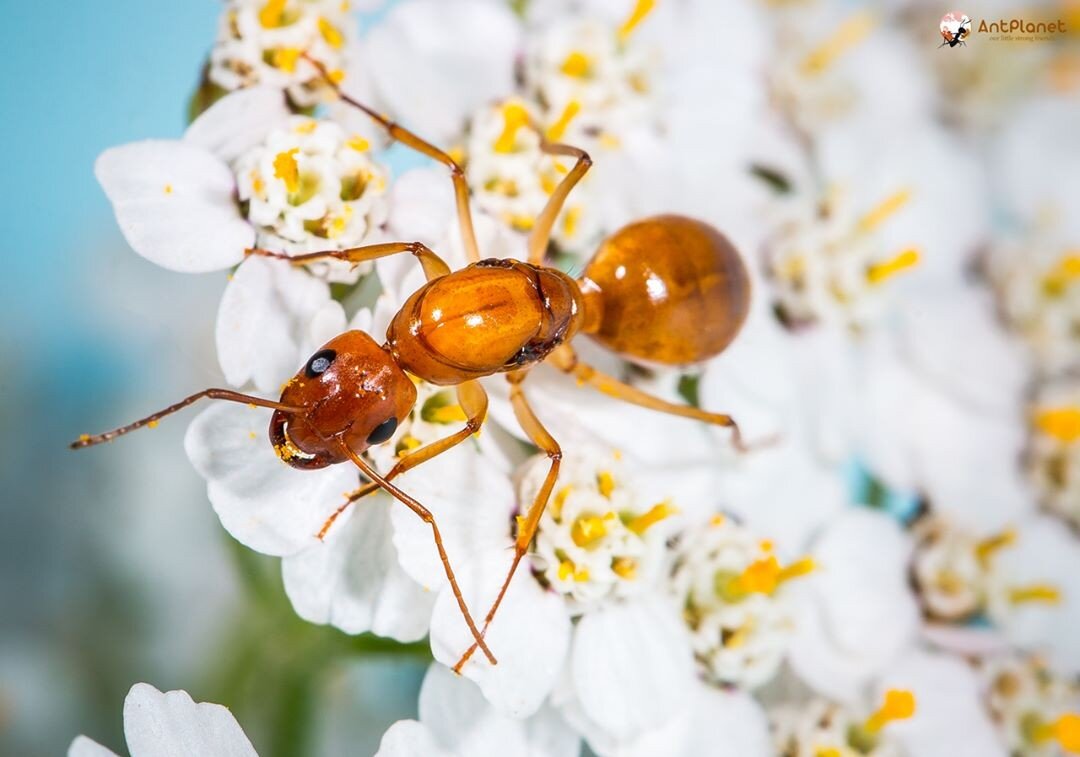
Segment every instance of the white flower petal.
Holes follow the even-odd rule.
[[[395,5],[383,22],[369,33],[365,41],[364,50],[375,88],[382,102],[402,123],[436,144],[445,144],[459,135],[467,114],[492,99],[514,92],[514,58],[518,51],[520,32],[518,23],[511,11],[501,4],[482,0],[460,0],[451,4],[435,0],[415,0]]]
[[[107,149],[95,162],[95,173],[112,205],[124,237],[136,252],[154,263],[175,271],[195,273],[224,269],[241,262],[244,249],[254,244],[254,230],[241,216],[234,196],[235,184],[232,172],[224,162],[204,148],[183,141],[149,140]]]
[[[903,655],[881,678],[880,689],[894,688],[912,691],[917,703],[913,718],[889,724],[888,731],[890,740],[894,739],[903,745],[905,753],[922,757],[1005,757],[1006,753],[983,706],[980,683],[972,669],[961,660],[945,655],[913,650]]]
[[[312,319],[330,302],[330,291],[326,283],[285,262],[252,256],[243,262],[226,288],[219,307],[216,326],[216,341],[219,360],[227,381],[234,386],[242,386],[251,381],[263,392],[278,392],[284,381],[291,377],[306,357],[301,351]]]
[[[521,721],[498,714],[488,703],[478,687],[469,680],[455,674],[443,665],[435,664],[429,667],[420,691],[419,710],[421,721],[430,728],[440,744],[457,755],[478,755],[524,754],[526,750],[525,734]]]
[[[334,526],[323,543],[283,559],[282,568],[285,589],[298,615],[311,622],[336,626],[347,633],[356,634],[368,631],[404,642],[416,641],[426,635],[435,599],[435,593],[426,592],[401,569],[393,543],[389,511],[392,504],[388,496],[379,492],[353,505],[354,512],[347,522]]]
[[[79,735],[72,743],[69,748],[67,753],[68,757],[117,757],[116,753],[104,747],[85,736]]]
[[[231,163],[248,150],[264,141],[268,133],[286,120],[289,113],[282,90],[271,87],[252,87],[233,92],[220,99],[204,112],[189,126],[184,135],[184,141],[205,148],[226,163]]]
[[[197,703],[184,691],[161,692],[147,684],[142,683],[134,685],[124,703],[125,736],[132,757],[185,757],[189,755],[205,755],[209,757],[255,757],[256,753],[250,742],[228,709],[220,705],[208,703]]]
[[[229,403],[218,403],[204,410],[189,426],[185,439],[185,450],[194,467],[207,481],[208,496],[223,525],[238,541],[259,552],[274,555],[289,555],[318,544],[316,535],[325,521],[342,502],[344,493],[358,487],[358,475],[351,466],[343,464],[312,471],[293,469],[277,457],[266,435],[271,411]]]
[[[513,717],[524,717],[534,714],[552,689],[565,661],[570,639],[570,622],[563,600],[555,594],[542,589],[531,574],[526,561],[519,568],[485,637],[489,647],[499,662],[493,667],[478,650],[463,668],[463,674],[477,683],[486,698],[497,711]],[[509,568],[512,552],[504,548],[480,553],[455,571],[466,603],[478,625],[494,600]],[[436,660],[452,666],[473,641],[449,587],[440,592],[432,618],[431,629],[432,650]]]
[[[912,641],[918,624],[918,608],[907,582],[907,569],[911,547],[909,540],[891,517],[863,508],[853,508],[831,524],[818,540],[813,555],[818,568],[797,592],[798,606],[796,626],[790,649],[790,660],[797,673],[809,684],[826,695],[844,702],[853,702],[860,687],[886,665]]]
[[[376,757],[454,757],[453,753],[441,748],[429,728],[416,720],[404,720],[396,722],[384,733]]]
[[[607,606],[583,616],[577,624],[571,656],[571,673],[575,692],[585,714],[599,726],[616,737],[629,737],[655,727],[676,714],[688,699],[693,681],[692,660],[689,644],[676,612],[661,599],[644,599]]]

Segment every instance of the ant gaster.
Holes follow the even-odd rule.
[[[332,258],[356,264],[404,252],[418,258],[428,282],[408,298],[393,319],[382,344],[363,331],[347,331],[320,348],[285,386],[278,402],[221,389],[208,389],[128,426],[74,442],[74,449],[97,444],[150,424],[204,397],[273,408],[269,434],[277,454],[292,467],[311,470],[351,460],[368,479],[324,524],[320,539],[344,508],[369,493],[382,488],[430,524],[447,577],[474,642],[453,668],[458,672],[478,647],[496,664],[483,639],[517,567],[530,546],[559,473],[562,449],[534,414],[523,388],[530,370],[543,361],[577,378],[580,383],[637,406],[731,428],[735,447],[745,449],[733,418],[660,399],[581,362],[569,342],[583,333],[621,356],[662,365],[689,365],[719,354],[739,332],[750,305],[750,280],[739,254],[724,236],[706,223],[677,215],[663,215],[632,223],[604,240],[578,280],[543,264],[551,230],[568,194],[591,166],[590,156],[578,147],[541,141],[543,152],[575,159],[536,220],[528,241],[528,260],[480,260],[469,208],[469,192],[462,170],[450,156],[332,86],[342,100],[366,113],[395,139],[449,167],[454,187],[460,228],[469,265],[453,273],[437,254],[419,242],[388,243],[290,256],[257,248],[247,253],[283,259],[298,265]],[[396,477],[455,446],[479,430],[487,411],[487,396],[478,379],[499,373],[507,375],[513,412],[525,432],[550,460],[547,475],[535,498],[518,520],[513,562],[481,628],[477,628],[464,601],[432,513],[392,482]],[[468,421],[459,431],[404,455],[384,476],[362,456],[367,447],[387,441],[411,411],[418,395],[409,374],[435,385],[453,386]]]

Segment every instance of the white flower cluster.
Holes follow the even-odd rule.
[[[355,48],[354,19],[336,2],[228,2],[222,37],[211,57],[210,79],[232,91],[199,116],[180,139],[140,142],[105,151],[96,170],[129,244],[147,259],[180,272],[230,271],[217,316],[217,351],[226,383],[272,401],[319,348],[344,331],[364,331],[380,346],[391,322],[427,279],[413,254],[393,254],[368,263],[290,261],[244,252],[254,247],[287,257],[392,242],[422,242],[457,271],[470,253],[445,165],[393,174],[357,110],[303,111],[332,93],[351,59],[364,63],[343,89],[463,163],[482,258],[527,258],[527,237],[575,159],[544,151],[554,142],[589,150],[595,163],[553,223],[554,262],[579,271],[601,241],[632,220],[663,212],[695,216],[722,230],[746,257],[754,300],[740,336],[691,374],[631,363],[576,335],[578,357],[658,399],[732,413],[752,451],[734,453],[729,430],[631,405],[548,365],[459,387],[412,379],[418,399],[357,461],[393,480],[378,487],[349,462],[303,471],[285,464],[266,439],[271,410],[224,403],[205,408],[190,425],[184,447],[224,528],[245,547],[280,558],[286,594],[302,619],[409,643],[428,638],[434,659],[421,690],[417,719],[397,722],[384,734],[380,755],[576,755],[687,755],[817,757],[986,757],[1078,751],[1080,711],[1071,682],[1080,670],[1080,538],[1080,412],[1075,235],[1070,235],[1080,160],[1073,135],[1038,131],[1076,118],[1076,102],[1050,93],[1002,106],[999,91],[943,102],[940,68],[926,64],[917,8],[851,12],[846,4],[692,0],[544,0],[515,11],[499,0],[400,0]],[[253,753],[236,722],[216,708],[137,686],[124,709],[132,754],[161,754],[217,733],[219,751]],[[497,665],[476,644],[461,608],[469,608]],[[1002,215],[1023,244],[1002,242]],[[1037,159],[1046,143],[1059,149],[1051,163]],[[518,542],[530,522],[539,527],[528,545]]]

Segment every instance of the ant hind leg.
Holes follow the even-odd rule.
[[[450,270],[447,264],[432,250],[420,242],[389,242],[339,250],[319,251],[295,255],[290,255],[259,248],[250,248],[244,251],[246,255],[253,255],[289,261],[295,265],[300,265],[332,259],[358,264],[401,253],[410,253],[418,259],[429,281],[448,274]]]

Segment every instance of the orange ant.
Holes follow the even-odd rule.
[[[71,448],[93,446],[155,422],[205,397],[274,409],[268,432],[276,453],[292,467],[311,470],[351,460],[368,479],[324,524],[319,539],[348,505],[381,488],[430,524],[448,581],[475,642],[453,667],[457,672],[479,647],[493,665],[497,662],[483,640],[520,562],[530,546],[559,473],[562,449],[533,413],[522,387],[532,368],[544,361],[606,394],[642,407],[731,428],[736,448],[746,450],[732,417],[662,400],[580,362],[569,341],[583,333],[622,356],[665,365],[686,365],[720,354],[739,332],[749,307],[750,282],[740,255],[724,236],[706,223],[677,215],[663,215],[632,223],[605,239],[578,280],[543,264],[551,230],[568,194],[591,166],[590,156],[580,148],[541,140],[543,152],[576,159],[537,218],[528,240],[528,261],[480,258],[469,208],[469,191],[461,168],[449,155],[342,92],[319,65],[341,100],[366,113],[393,138],[443,164],[450,170],[468,266],[453,272],[435,252],[419,242],[396,242],[291,256],[255,248],[246,253],[287,260],[298,265],[332,258],[356,264],[404,252],[417,257],[428,282],[410,296],[392,320],[383,345],[362,331],[347,331],[320,348],[285,386],[278,402],[220,389],[207,389],[140,421],[96,436],[82,436]],[[478,379],[503,372],[510,384],[510,401],[519,424],[550,461],[546,478],[524,517],[519,517],[512,564],[481,628],[477,628],[464,601],[432,513],[391,480],[455,446],[479,430],[487,412],[488,398]],[[408,374],[435,385],[453,386],[468,421],[459,431],[404,455],[386,475],[379,474],[361,455],[369,446],[387,442],[412,410],[418,394]]]

